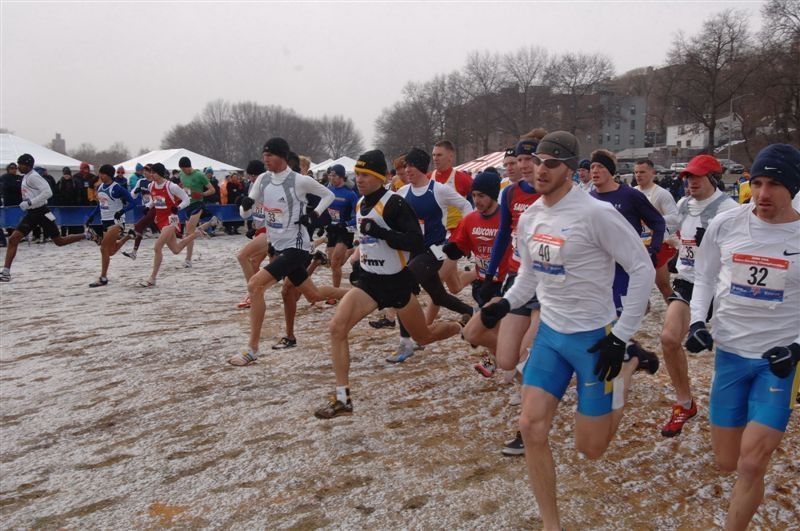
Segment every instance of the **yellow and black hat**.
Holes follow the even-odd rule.
[[[387,166],[384,154],[381,150],[371,150],[360,155],[356,163],[354,170],[357,173],[363,173],[371,175],[378,178],[382,181],[385,182],[387,178]]]

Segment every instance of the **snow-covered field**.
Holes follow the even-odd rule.
[[[363,321],[352,332],[354,416],[324,422],[311,415],[333,389],[332,367],[327,352],[327,325],[335,308],[300,303],[296,349],[276,353],[268,348],[284,331],[279,290],[269,292],[261,361],[247,368],[231,368],[225,360],[245,345],[248,312],[234,309],[246,290],[234,253],[245,241],[243,236],[198,240],[194,269],[181,269],[182,257],[166,256],[157,289],[132,287],[150,272],[152,240],[146,240],[135,263],[120,255],[112,260],[108,287],[90,290],[87,286],[99,273],[99,249],[87,241],[64,248],[22,244],[14,266],[12,283],[0,286],[0,397],[0,521],[4,528],[226,528],[515,529],[541,526],[522,457],[503,457],[498,450],[513,435],[518,408],[507,406],[513,388],[498,378],[486,380],[473,371],[468,345],[456,338],[432,346],[397,367],[383,361],[396,342],[396,332],[372,329]],[[671,391],[665,369],[654,377],[636,375],[629,411],[605,458],[592,462],[577,455],[570,441],[575,392],[568,392],[553,429],[561,512],[567,529],[709,529],[722,524],[734,477],[718,474],[712,459],[706,410],[712,359],[708,353],[689,359],[702,413],[675,439],[663,439],[658,430],[669,414]],[[796,414],[768,473],[766,498],[753,522],[756,529],[800,528],[800,423]],[[645,345],[656,350],[664,305],[653,295],[653,309],[639,335]],[[314,280],[329,283],[329,269],[320,269]]]

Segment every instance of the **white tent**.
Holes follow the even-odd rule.
[[[56,180],[60,179],[63,167],[68,167],[75,172],[79,171],[81,161],[75,159],[57,152],[33,142],[11,134],[0,134],[0,167],[4,172],[6,166],[12,162],[16,162],[18,157],[23,154],[27,153],[33,156],[35,162],[34,166],[46,168],[49,172]]]
[[[354,169],[357,161],[351,158],[346,156],[341,157],[331,161],[324,167],[320,164],[318,170],[323,170],[331,166],[338,164],[343,166],[348,174],[354,173]]]
[[[132,173],[137,163],[144,165],[149,163],[151,164],[161,162],[169,171],[179,169],[178,163],[181,158],[185,156],[189,158],[193,168],[201,171],[205,168],[209,167],[216,172],[228,173],[242,169],[196,153],[186,149],[181,149],[156,150],[114,165],[117,168],[121,166],[125,168],[127,174]]]
[[[333,159],[329,158],[322,162],[316,164],[312,164],[309,169],[315,173],[318,171],[324,171],[328,167],[334,163]]]

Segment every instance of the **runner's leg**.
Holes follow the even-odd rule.
[[[251,277],[248,283],[248,289],[251,299],[251,306],[249,315],[250,325],[250,332],[248,345],[254,353],[258,351],[259,344],[266,306],[264,298],[266,289],[278,282],[268,271],[261,269]]]
[[[329,329],[331,341],[331,353],[337,386],[349,386],[349,373],[350,361],[348,335],[351,329],[362,319],[377,308],[377,303],[365,292],[358,288],[350,289],[341,300],[329,325]]]
[[[190,216],[185,225],[186,236],[191,236],[195,231],[199,222],[202,213],[202,209],[191,216]],[[187,241],[186,248],[186,262],[191,262],[193,253],[193,243],[194,239]]]

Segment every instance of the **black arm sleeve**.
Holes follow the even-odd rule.
[[[416,214],[410,205],[399,195],[394,195],[387,202],[384,208],[383,217],[390,229],[384,239],[390,247],[400,250],[413,252],[424,248],[424,243],[418,219]]]

